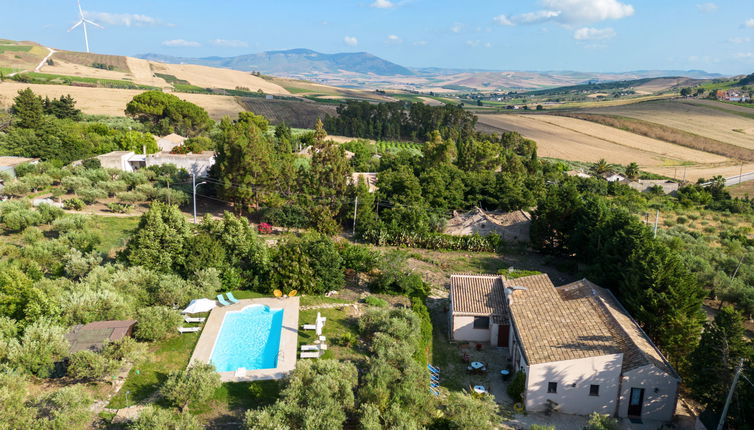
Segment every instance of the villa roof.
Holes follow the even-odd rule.
[[[600,287],[586,279],[582,280],[557,288],[564,300],[585,299],[595,302],[603,313],[608,324],[619,344],[624,355],[623,360],[623,371],[627,371],[650,364],[670,374],[675,376],[675,372],[658,349],[613,294],[609,290]]]
[[[523,287],[512,292],[509,307],[527,362],[533,364],[562,361],[622,353],[620,345],[607,324],[605,315],[593,300],[578,298],[566,299],[560,294],[546,274],[542,274],[504,281],[506,287]]]
[[[94,322],[84,325],[76,325],[72,329],[66,336],[70,344],[70,352],[73,353],[79,351],[88,349],[93,350],[98,350],[102,348],[105,342],[116,341],[126,336],[130,335],[136,322],[135,320],[111,320]]]
[[[491,316],[503,316],[507,314],[505,303],[505,295],[502,277],[497,275],[468,275],[456,274],[451,276],[450,283],[450,293],[453,315],[460,315]]]

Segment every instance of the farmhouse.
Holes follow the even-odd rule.
[[[663,194],[674,194],[678,191],[680,184],[676,182],[669,180],[639,180],[635,181],[630,181],[627,185],[632,188],[640,192],[648,192],[657,187],[662,190]]]
[[[529,213],[522,210],[518,210],[509,212],[498,212],[486,211],[480,208],[475,208],[467,213],[454,214],[454,217],[447,222],[444,233],[452,235],[468,235],[477,234],[484,236],[491,234],[498,234],[501,238],[507,242],[528,242],[531,217]]]
[[[0,172],[6,172],[15,178],[15,168],[22,164],[28,163],[35,164],[39,162],[39,158],[30,158],[11,156],[0,156]]]
[[[174,148],[183,144],[187,138],[174,133],[173,133],[163,137],[154,136],[158,147],[161,152],[170,153]]]
[[[559,412],[581,415],[597,412],[614,416],[669,421],[674,414],[678,391],[679,377],[652,342],[611,293],[586,279],[556,288],[547,275],[537,275],[508,280],[501,276],[479,275],[453,275],[451,279],[451,337],[458,341],[489,342],[508,351],[514,368],[525,373],[524,403],[528,411],[544,411],[552,404]]]

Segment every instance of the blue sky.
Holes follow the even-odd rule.
[[[754,73],[754,0],[500,0],[280,0],[276,1],[204,0],[82,0],[87,16],[106,28],[90,30],[90,43],[93,52],[132,55],[151,52],[183,56],[229,56],[275,49],[308,48],[324,52],[366,51],[405,66],[520,70],[623,71],[645,69],[699,69],[727,74]],[[83,36],[79,29],[67,32],[78,16],[74,0],[0,0],[0,37],[36,41],[55,48],[83,51]]]

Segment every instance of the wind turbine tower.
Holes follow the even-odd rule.
[[[80,0],[77,0],[78,9],[79,13],[80,20],[67,31],[69,32],[73,30],[80,25],[83,26],[84,37],[85,41],[86,52],[88,53],[90,52],[89,45],[87,29],[87,23],[100,28],[103,29],[104,27],[84,17],[83,11],[81,7]]]

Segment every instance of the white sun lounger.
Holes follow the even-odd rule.
[[[185,315],[184,320],[186,323],[202,323],[206,321],[206,318],[202,317],[191,317],[186,316]]]
[[[301,347],[301,351],[319,351],[320,349],[318,345],[302,345]]]
[[[178,327],[178,331],[181,333],[189,333],[198,332],[202,329],[199,327]]]
[[[300,353],[300,358],[304,359],[305,358],[320,358],[321,354],[321,351],[305,351]]]
[[[312,324],[304,324],[303,327],[304,330],[316,330],[316,325]]]

